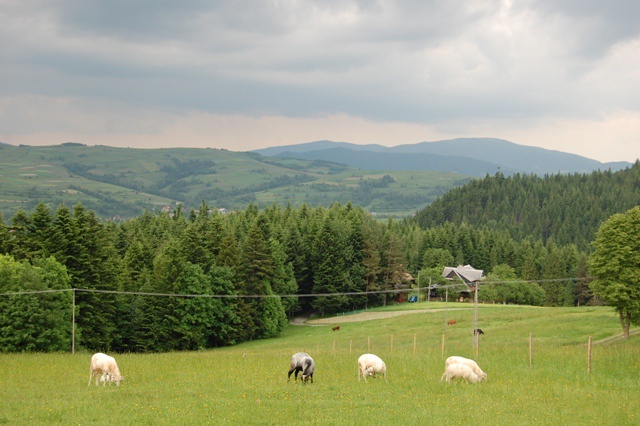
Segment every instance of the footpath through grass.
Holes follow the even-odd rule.
[[[90,353],[62,354],[0,354],[0,424],[293,424],[567,424],[640,424],[639,374],[640,368],[640,337],[592,347],[592,373],[587,373],[587,336],[596,340],[620,333],[619,326],[610,308],[533,308],[501,307],[481,307],[478,317],[485,334],[481,337],[477,360],[489,377],[488,382],[472,385],[461,383],[448,384],[439,382],[447,355],[459,355],[476,358],[470,329],[473,310],[456,310],[457,325],[444,328],[442,312],[433,311],[386,319],[341,324],[341,331],[333,332],[330,325],[289,327],[281,338],[247,343],[236,347],[185,353],[151,354],[114,354],[126,379],[120,387],[87,387]],[[315,359],[317,366],[313,384],[287,382],[288,364],[292,353],[305,350]],[[358,383],[356,360],[360,354],[371,351],[385,359],[389,376]],[[533,357],[530,365],[529,331],[533,333]]]

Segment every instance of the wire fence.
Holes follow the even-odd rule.
[[[445,325],[448,318],[448,311],[449,291],[456,288],[469,289],[469,285],[462,283],[451,283],[453,284],[411,288],[382,290],[326,293],[290,294],[255,294],[251,295],[235,294],[197,294],[141,292],[137,291],[129,292],[114,290],[87,289],[81,288],[34,290],[17,291],[0,293],[0,296],[15,296],[35,294],[72,292],[72,317],[71,322],[72,334],[71,353],[75,353],[76,308],[75,301],[77,292],[89,293],[157,297],[198,298],[237,299],[278,298],[293,298],[355,296],[363,296],[389,294],[416,293],[424,291],[428,294],[434,289],[445,289]],[[481,286],[517,283],[547,283],[590,280],[590,277],[578,278],[569,278],[538,280],[485,281],[472,283],[475,288],[473,302],[474,302],[473,331],[477,329],[478,288]],[[477,356],[479,344],[479,334],[474,333],[472,340]],[[444,347],[444,333],[442,346]]]

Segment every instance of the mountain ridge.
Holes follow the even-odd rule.
[[[506,174],[523,173],[540,175],[562,173],[589,173],[596,170],[609,170],[616,171],[629,167],[633,163],[622,161],[604,163],[575,154],[517,144],[503,139],[493,138],[457,138],[446,140],[398,145],[391,148],[375,144],[359,145],[346,142],[336,142],[324,140],[292,145],[272,147],[252,151],[265,156],[336,161],[354,167],[373,170],[379,169],[379,164],[383,164],[387,170],[430,170],[460,172],[462,168],[465,173],[477,176],[490,175],[498,171]],[[359,155],[346,155],[346,151],[336,151],[337,148],[354,152]],[[336,158],[336,154],[342,153],[343,158]],[[415,163],[422,163],[422,167],[416,167]]]

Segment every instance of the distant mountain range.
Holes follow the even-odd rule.
[[[479,176],[492,175],[499,171],[505,174],[521,173],[534,174],[542,176],[547,174],[590,173],[596,170],[607,170],[616,171],[632,166],[631,162],[612,162],[604,163],[578,155],[535,147],[519,145],[505,140],[493,138],[459,138],[457,139],[401,145],[393,147],[387,147],[375,144],[359,145],[345,142],[321,141],[260,149],[252,151],[265,156],[274,157],[332,161],[365,170],[426,170],[446,172],[456,172],[468,175]]]

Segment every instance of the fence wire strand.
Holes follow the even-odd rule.
[[[452,284],[425,287],[419,289],[411,288],[383,290],[344,292],[305,294],[256,294],[252,295],[228,294],[219,295],[217,294],[192,294],[172,293],[134,292],[129,292],[113,290],[87,289],[79,288],[21,291],[0,293],[0,296],[20,295],[46,293],[71,292],[77,292],[132,295],[145,296],[168,297],[205,298],[294,298],[317,297],[328,297],[351,296],[383,294],[396,294],[434,289],[466,288],[467,284],[457,283]],[[518,280],[496,281],[481,281],[473,284],[477,284],[481,287],[487,285],[538,283],[563,282],[570,281],[583,281],[590,280],[590,277],[572,278],[566,278],[539,280]]]

